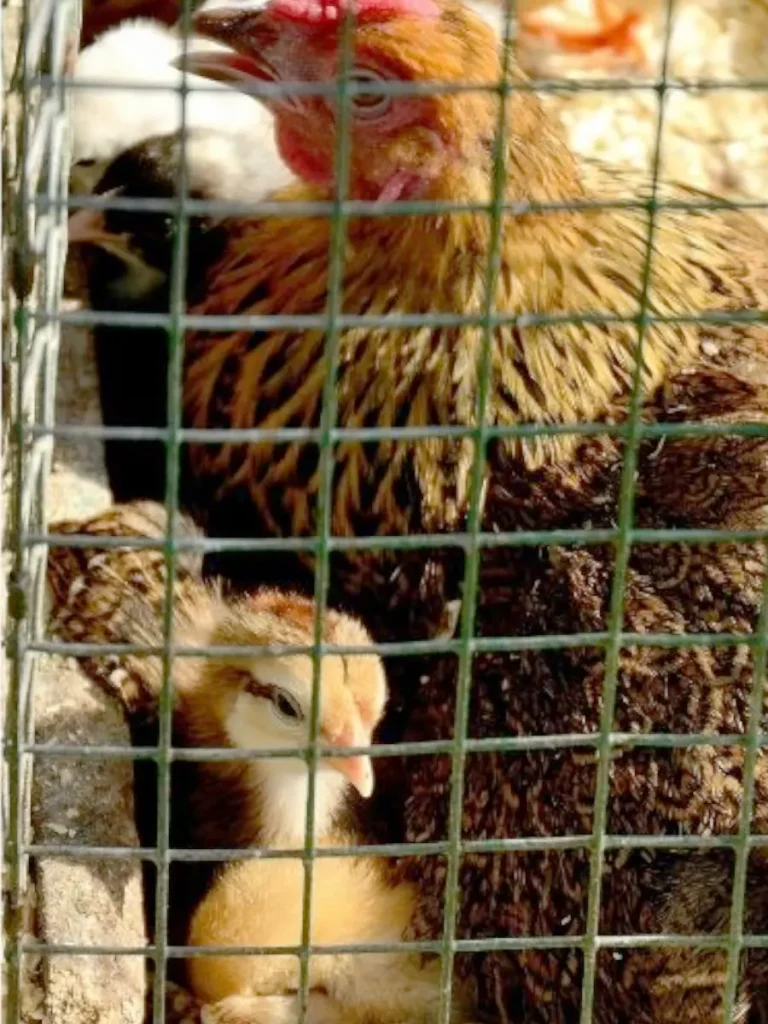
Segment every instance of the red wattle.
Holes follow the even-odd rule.
[[[301,136],[291,130],[282,120],[278,119],[276,134],[277,147],[282,158],[292,171],[301,179],[311,184],[322,186],[330,186],[333,181],[332,169],[325,160],[319,158],[315,152],[311,150]]]
[[[425,185],[425,179],[421,176],[404,170],[393,173],[384,184],[377,198],[379,202],[395,202],[400,200],[418,199]]]

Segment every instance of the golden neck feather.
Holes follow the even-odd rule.
[[[630,318],[639,314],[647,233],[647,214],[643,211],[513,212],[504,215],[492,310],[511,319],[491,329],[491,385],[486,416],[490,424],[591,422],[604,416],[631,384],[638,339],[636,323],[596,324],[585,322],[525,325],[514,317],[599,313]],[[417,217],[352,218],[347,224],[342,309],[345,314],[456,314],[480,317],[487,311],[486,285],[490,261],[491,222],[486,212],[471,212]],[[352,327],[342,332],[339,351],[338,422],[346,426],[474,424],[477,410],[477,369],[485,333],[482,325],[438,326],[416,328]],[[188,416],[197,427],[224,420],[235,427],[317,425],[325,372],[321,330],[194,335],[189,341],[185,396]],[[233,224],[228,251],[213,276],[208,297],[196,313],[311,314],[326,311],[330,231],[328,218],[271,219]],[[435,496],[431,513],[425,498],[426,525],[456,521],[462,515],[472,456],[470,442],[434,441],[411,444],[380,443],[374,454],[357,444],[338,448],[339,502],[335,527],[348,533],[363,479],[370,479],[372,461],[376,463],[373,503],[385,530],[408,530],[392,488],[407,463],[422,488]],[[584,197],[572,158],[554,130],[541,120],[536,140],[511,119],[506,149],[506,198],[512,201],[557,202]],[[661,313],[706,308],[706,287],[698,280],[681,296],[691,246],[677,224],[660,228],[650,306]],[[238,480],[247,481],[255,501],[264,503],[267,487],[288,487],[298,472],[298,447],[292,446],[277,461],[274,447],[266,444],[247,449],[227,447],[209,456],[211,472],[232,477],[230,458],[236,455]],[[668,324],[646,331],[642,379],[647,390],[656,387],[671,371],[689,363],[698,343],[694,327]],[[507,452],[532,467],[571,456],[576,441],[571,437],[507,443]],[[457,200],[487,201],[491,192],[487,162],[459,167],[443,190]],[[304,490],[295,500],[293,530],[311,526],[311,501]],[[317,194],[300,184],[282,194],[284,200],[317,198]]]

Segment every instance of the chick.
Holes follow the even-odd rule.
[[[645,211],[591,209],[564,213],[558,206],[573,199],[646,196],[645,188],[596,167],[579,169],[536,99],[524,89],[508,96],[503,193],[515,207],[502,221],[486,414],[488,425],[623,423],[638,350],[635,323],[593,323],[584,313],[634,319],[640,309],[648,227]],[[645,325],[641,370],[644,421],[713,424],[723,430],[767,422],[768,348],[763,326],[726,317],[764,308],[768,299],[768,237],[745,212],[658,210],[647,308],[663,317]],[[479,204],[489,201],[496,97],[460,91],[431,97],[357,97],[351,105],[349,196],[358,200],[434,199]],[[440,313],[483,316],[491,232],[485,212],[348,219],[340,304],[345,314]],[[355,325],[340,331],[337,423],[348,428],[476,424],[480,325],[417,328]],[[185,413],[193,426],[318,426],[326,371],[322,330],[192,333],[186,342]],[[338,537],[452,531],[464,528],[473,454],[472,442],[438,438],[339,443],[335,451],[331,532]],[[488,532],[616,527],[624,439],[574,436],[564,430],[552,436],[499,438],[488,445],[481,525]],[[765,553],[756,544],[691,545],[633,544],[628,568],[623,626],[630,633],[754,633],[762,598]],[[764,527],[768,496],[768,447],[764,436],[648,439],[640,446],[634,521],[638,527]],[[611,545],[575,550],[494,546],[481,557],[476,633],[485,637],[602,633],[609,628],[615,548]],[[637,748],[630,745],[611,758],[607,829],[615,835],[725,835],[739,826],[743,751],[732,747]],[[675,648],[640,645],[621,651],[615,729],[624,732],[745,732],[753,670],[751,650],[730,646]],[[474,655],[468,733],[473,738],[591,733],[599,728],[606,657],[596,646]],[[516,754],[470,754],[466,766],[461,832],[468,839],[589,835],[594,827],[596,760],[593,751],[564,748]],[[483,84],[501,74],[496,40],[478,18],[458,3],[396,0],[358,4],[353,79]],[[588,850],[464,856],[460,865],[459,937],[582,935],[587,925]],[[279,218],[230,225],[226,255],[212,273],[198,313],[321,314],[326,312],[330,226],[324,219],[292,220],[291,243]],[[206,512],[214,533],[312,534],[320,482],[316,448],[298,442],[199,448],[193,452],[194,472],[217,495]],[[340,6],[273,0],[262,12],[218,11],[197,18],[197,30],[233,45],[233,56],[195,54],[194,68],[212,76],[330,83],[336,72]],[[438,608],[456,585],[457,567],[439,553],[420,551],[392,560],[371,551],[332,561],[332,600],[352,602],[380,640],[430,636]],[[484,1011],[501,1019],[553,1023],[578,1018],[583,968],[579,950],[533,950],[462,957],[456,965],[478,981]],[[451,765],[445,757],[379,765],[376,792],[383,839],[445,841]],[[454,734],[456,659],[423,657],[415,665],[396,658],[389,669],[394,707],[379,731],[386,739],[447,740]],[[313,96],[274,104],[280,151],[304,182],[282,197],[329,199],[335,185],[336,112]],[[660,931],[660,883],[671,861],[651,849],[606,856],[599,930],[608,935]],[[632,972],[604,948],[598,954],[595,1020],[655,1022],[651,1002],[660,969],[649,950],[634,959]],[[414,933],[434,939],[443,929],[445,866],[425,857],[399,869],[420,887]],[[765,831],[768,781],[760,758],[755,831]],[[744,976],[741,1004],[754,1009],[755,979]],[[672,198],[703,201],[699,194],[671,188]],[[713,1004],[722,1007],[722,986],[711,976]],[[554,203],[556,210],[527,209],[525,203]],[[578,321],[540,323],[549,315]],[[527,84],[513,67],[511,84]]]
[[[117,209],[102,211],[84,209],[70,217],[69,242],[80,249],[86,270],[90,305],[97,312],[169,313],[170,304],[170,278],[176,234],[175,218],[170,214]],[[135,326],[96,325],[93,332],[103,421],[107,426],[166,427],[167,421],[168,335],[166,329]],[[272,139],[262,150],[255,146],[252,133],[237,134],[227,127],[191,129],[187,136],[185,149],[190,197],[254,202],[292,177],[278,157]],[[95,190],[98,195],[171,200],[175,193],[181,165],[181,138],[178,133],[146,139],[121,153],[110,163]],[[166,453],[163,441],[105,440],[105,459],[109,483],[116,502],[139,498],[162,499],[165,492]],[[223,251],[225,228],[213,217],[190,216],[187,237],[187,299],[199,297],[207,266]]]
[[[179,738],[185,745],[299,749],[307,746],[312,670],[311,658],[300,655],[269,659],[206,662],[189,669],[189,681],[177,675]],[[192,819],[203,823],[198,836],[207,842],[254,843],[266,848],[302,848],[304,841],[308,774],[305,762],[298,757],[206,766],[194,788]],[[418,955],[382,953],[361,955],[316,955],[310,959],[310,1020],[349,1022],[375,1020],[381,1024],[435,1021],[439,999],[439,964],[421,964]],[[245,860],[224,868],[192,915],[186,942],[191,945],[237,945],[296,946],[301,942],[304,869],[300,860]],[[404,937],[416,906],[416,890],[407,882],[390,889],[380,862],[358,858],[319,859],[314,866],[311,941],[320,945],[395,942]],[[294,954],[271,956],[208,956],[187,960],[187,978],[191,992],[212,1006],[206,1012],[206,1024],[292,1021],[296,1017],[299,964]],[[385,684],[380,660],[371,655],[324,658],[320,682],[320,738],[323,743],[346,746],[368,745],[384,708]],[[209,637],[215,643],[312,643],[312,603],[274,592],[265,592],[235,606],[234,614]],[[354,844],[356,834],[344,818],[345,786],[350,781],[362,797],[369,797],[374,783],[369,757],[320,760],[315,791],[315,842],[320,847]],[[369,637],[356,620],[330,613],[325,642],[365,646]],[[199,640],[200,622],[195,618],[195,636]]]
[[[286,751],[286,757],[178,764],[172,781],[171,844],[201,848],[257,846],[267,849],[301,849],[305,841],[309,767],[302,754],[309,741],[313,669],[311,653],[239,654],[177,657],[173,665],[173,741],[176,746]],[[70,639],[159,645],[164,566],[156,552],[109,549],[96,556],[89,548],[59,556],[53,550],[49,566],[56,632]],[[247,860],[223,867],[193,913],[184,940],[189,945],[298,945],[301,939],[303,867],[299,860]],[[382,953],[362,956],[315,956],[310,963],[311,1000],[327,1021],[433,1021],[439,1001],[439,965],[421,964],[418,955]],[[189,575],[180,580],[174,592],[174,640],[181,646],[312,646],[314,635],[314,605],[308,598],[261,589],[238,599],[226,599],[219,588]],[[315,868],[312,941],[319,944],[395,942],[403,937],[415,908],[415,890],[408,884],[388,886],[379,862],[357,858],[320,859]],[[322,656],[319,683],[319,742],[332,746],[366,747],[383,712],[388,691],[381,661],[371,649],[369,634],[355,618],[328,610],[324,623],[323,643],[364,648],[361,653]],[[212,1005],[206,1011],[206,1022],[290,1021],[295,1013],[299,962],[289,956],[190,958],[186,968],[191,995]],[[321,757],[315,772],[314,842],[320,847],[349,845],[358,839],[350,807],[350,786],[364,799],[371,795],[374,778],[369,754]],[[159,537],[166,527],[163,508],[147,503],[113,507],[101,517],[81,523],[53,524],[55,533]],[[132,659],[129,674],[140,678],[145,708],[157,705],[162,679],[158,658]],[[176,915],[190,900],[190,872],[182,863],[171,871],[171,903]],[[133,713],[137,704],[123,687],[120,693]]]

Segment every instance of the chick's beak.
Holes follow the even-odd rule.
[[[111,241],[116,237],[107,230],[105,220],[105,211],[100,209],[83,208],[70,215],[68,222],[68,241],[70,245],[81,244],[100,244]],[[118,188],[102,194],[102,199],[118,194]]]
[[[104,224],[103,211],[87,208],[83,208],[72,214],[68,221],[68,240],[70,244],[80,244],[95,243],[104,239],[106,235]]]
[[[370,755],[353,755],[346,757],[331,757],[326,761],[330,766],[342,774],[364,799],[368,799],[372,795],[374,787],[374,775]],[[370,744],[371,737],[349,731],[333,737],[331,743],[335,746],[365,746]]]

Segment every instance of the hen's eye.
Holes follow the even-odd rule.
[[[291,724],[295,724],[303,720],[303,714],[300,706],[293,696],[282,690],[275,689],[272,695],[272,700],[273,706],[277,714]]]
[[[350,97],[351,106],[356,116],[360,118],[373,119],[380,117],[389,110],[392,100],[392,96],[375,93],[361,92]],[[370,70],[357,68],[350,73],[349,81],[357,86],[363,87],[372,83],[376,84],[384,81],[381,76]]]

